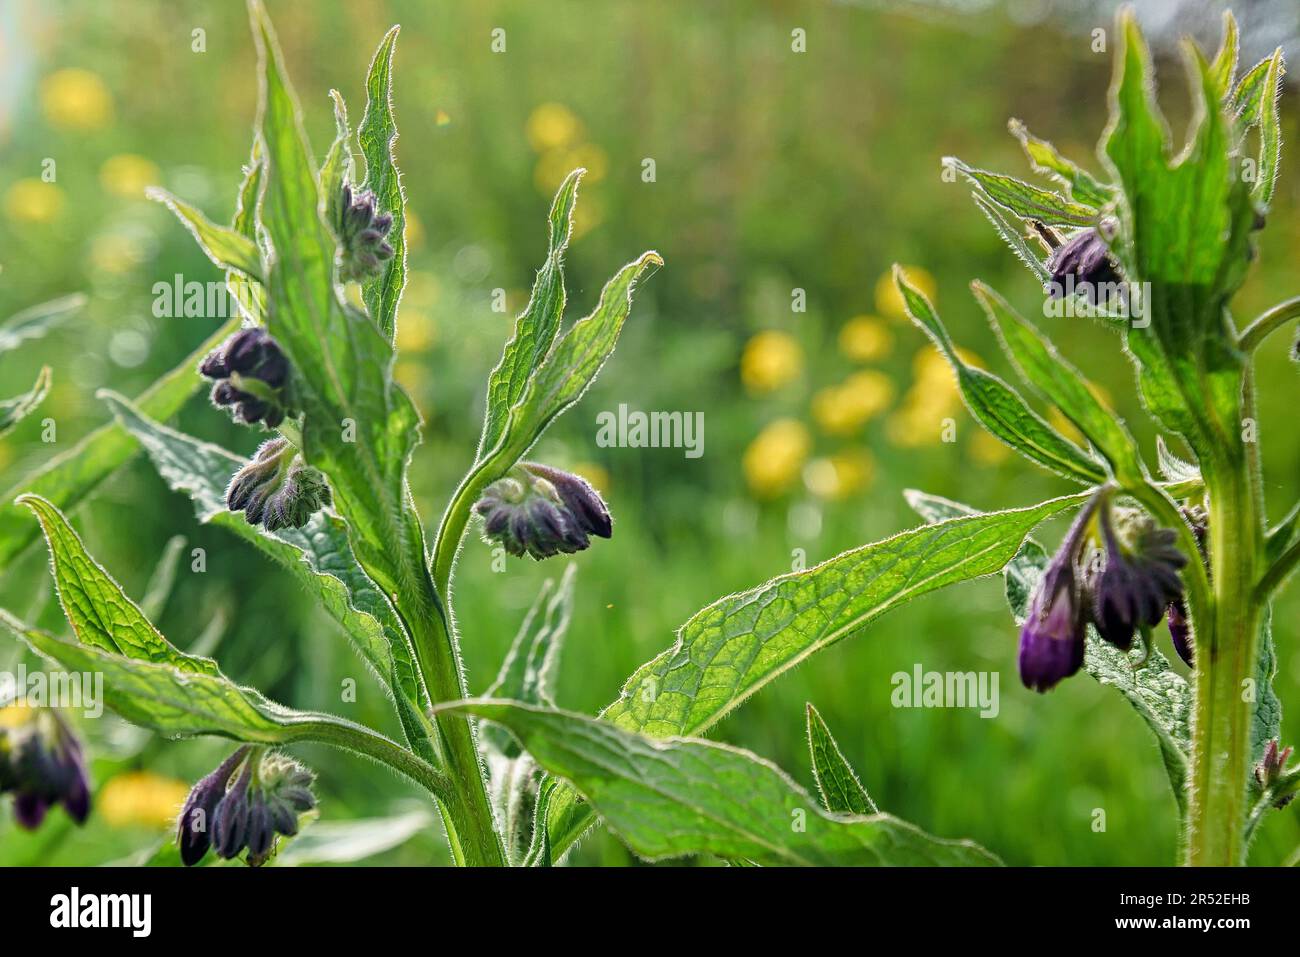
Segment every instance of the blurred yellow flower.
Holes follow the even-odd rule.
[[[405,223],[403,233],[404,242],[408,250],[419,247],[423,242],[425,233],[421,221],[411,208],[407,207],[405,211]]]
[[[11,729],[21,727],[34,717],[35,712],[24,704],[12,704],[0,708],[0,728]]]
[[[141,243],[131,236],[119,233],[108,233],[96,237],[91,244],[90,259],[95,269],[112,274],[119,275],[128,273],[145,259],[145,251]]]
[[[394,366],[393,377],[408,393],[414,396],[424,396],[426,392],[430,382],[426,364],[411,358],[398,359]],[[425,408],[426,417],[432,414],[431,410]],[[402,324],[399,321],[399,329]]]
[[[57,185],[32,178],[16,180],[5,193],[5,209],[9,218],[17,223],[40,224],[52,222],[61,214],[64,206],[64,193]]]
[[[875,476],[875,460],[866,448],[850,448],[828,457],[819,458],[809,462],[804,471],[804,481],[809,490],[818,497],[830,500],[842,500],[864,490]]]
[[[886,357],[893,348],[893,334],[882,320],[874,316],[860,315],[849,319],[841,329],[838,338],[838,346],[843,355],[855,362],[868,362],[877,361]]]
[[[525,130],[529,143],[537,153],[570,145],[578,138],[582,131],[582,123],[567,106],[552,101],[538,105],[532,112],[527,120]]]
[[[902,297],[895,285],[892,268],[883,273],[877,283],[875,290],[875,301],[878,312],[890,318],[901,321],[910,321]],[[923,268],[915,266],[903,266],[903,273],[909,284],[921,292],[933,303],[936,297],[937,286],[932,275]]]
[[[849,435],[859,430],[866,422],[886,409],[894,398],[894,385],[887,375],[874,369],[852,374],[843,384],[822,389],[813,397],[812,410],[813,416],[820,428],[829,435]]]
[[[808,430],[801,422],[787,417],[772,422],[760,432],[750,444],[743,455],[742,465],[747,484],[756,496],[765,498],[774,497],[788,490],[798,478],[812,444]]]
[[[991,466],[1000,464],[1010,456],[1011,452],[1009,447],[980,427],[968,444],[968,452],[972,460],[982,465]]]
[[[803,368],[803,352],[798,342],[790,334],[777,330],[764,330],[753,336],[746,345],[741,356],[740,369],[743,385],[752,393],[759,394],[775,390],[798,378]]]
[[[570,168],[584,168],[586,172],[583,178],[583,185],[589,186],[602,180],[608,171],[608,156],[605,150],[597,144],[591,143],[586,143],[573,150],[570,154]]]
[[[47,120],[56,127],[65,129],[92,130],[102,127],[113,118],[113,102],[111,93],[98,75],[87,70],[76,68],[69,68],[55,72],[44,79],[41,85],[41,104]]]
[[[185,782],[146,771],[135,771],[119,774],[105,783],[96,797],[97,810],[109,825],[115,827],[141,826],[152,827],[168,827],[173,824],[189,792],[189,787]]]
[[[1047,418],[1049,423],[1064,437],[1075,443],[1086,447],[1086,439],[1074,424],[1056,407],[1048,409]]]
[[[580,462],[570,467],[569,471],[587,480],[603,496],[608,496],[611,484],[611,479],[609,471],[598,463],[588,462]]]
[[[436,338],[436,330],[434,321],[430,315],[422,310],[414,308],[406,308],[404,303],[397,324],[396,342],[400,353],[409,354],[427,351],[433,344]]]
[[[145,187],[158,184],[161,178],[160,170],[152,161],[142,156],[127,153],[112,156],[103,163],[100,170],[100,182],[109,192],[121,197],[135,199],[142,198]]]

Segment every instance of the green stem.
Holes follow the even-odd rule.
[[[1272,594],[1294,570],[1296,566],[1300,561],[1300,539],[1297,539],[1273,562],[1261,579],[1257,589],[1257,599],[1260,603],[1267,601]]]
[[[448,776],[396,742],[364,726],[329,715],[313,715],[310,719],[294,726],[290,740],[323,743],[367,756],[385,765],[418,783],[440,800],[450,800],[452,785]]]
[[[1195,703],[1192,726],[1192,767],[1190,776],[1186,863],[1205,866],[1233,866],[1244,862],[1247,818],[1247,781],[1250,759],[1248,733],[1254,696],[1243,694],[1247,680],[1256,677],[1260,607],[1255,600],[1257,557],[1261,552],[1262,533],[1249,455],[1238,437],[1208,468],[1206,476],[1210,499],[1209,540],[1212,592],[1210,612],[1195,624]]]
[[[1248,325],[1239,338],[1239,349],[1248,354],[1258,347],[1266,337],[1292,319],[1300,318],[1300,297],[1295,297],[1281,303],[1262,314]]]

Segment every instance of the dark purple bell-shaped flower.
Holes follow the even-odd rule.
[[[1087,528],[1103,492],[1098,492],[1083,508],[1037,583],[1031,596],[1027,614],[1021,630],[1018,663],[1021,678],[1026,687],[1045,693],[1061,680],[1076,673],[1083,664],[1087,618],[1081,592],[1078,566]]]
[[[500,543],[509,554],[543,559],[561,553],[573,553],[590,547],[590,535],[608,538],[612,535],[612,522],[604,502],[592,486],[576,475],[538,463],[521,463],[519,468],[486,488],[475,509],[483,519],[483,534],[489,542]]]
[[[184,866],[194,866],[205,856],[212,843],[211,828],[216,807],[225,795],[228,783],[235,770],[244,759],[249,749],[245,746],[236,750],[213,771],[195,784],[182,807],[178,822],[177,842]]]
[[[329,505],[331,498],[329,487],[322,473],[303,462],[299,453],[287,440],[277,436],[262,443],[250,461],[233,476],[226,494],[227,507],[234,512],[243,511],[248,524],[263,525],[268,531],[303,527],[316,512]]]
[[[250,424],[261,421],[269,428],[276,428],[290,412],[287,406],[286,387],[289,377],[289,362],[275,339],[262,328],[245,328],[234,334],[204,359],[199,368],[200,375],[216,380],[209,397],[215,406],[229,408],[235,421]]]
[[[1172,529],[1158,528],[1143,515],[1136,516],[1131,523],[1132,535],[1131,547],[1124,544],[1116,532],[1111,510],[1108,505],[1101,509],[1100,523],[1104,548],[1100,566],[1090,583],[1093,599],[1092,617],[1101,636],[1116,647],[1127,651],[1131,646],[1135,632],[1140,627],[1153,627],[1159,623],[1172,603],[1182,598],[1183,586],[1179,573],[1188,560],[1175,546],[1176,534]]]
[[[47,709],[33,709],[33,715],[17,726],[0,730],[0,793],[11,790],[14,794],[14,811],[17,822],[25,829],[34,830],[39,827],[52,807],[59,803],[78,826],[88,818],[91,805],[89,778],[80,742],[57,712]]]
[[[1194,648],[1190,623],[1188,619],[1185,601],[1181,598],[1169,605],[1166,614],[1166,618],[1172,643],[1179,657],[1190,667],[1194,664]]]
[[[1077,232],[1052,252],[1047,264],[1051,277],[1048,290],[1051,297],[1056,298],[1081,293],[1093,304],[1098,303],[1098,286],[1118,284],[1123,278],[1108,249],[1106,235],[1112,235],[1116,227],[1113,220],[1106,219],[1096,228],[1086,228]]]

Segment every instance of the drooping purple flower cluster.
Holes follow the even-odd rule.
[[[234,512],[243,511],[250,525],[263,525],[268,531],[303,527],[317,511],[329,505],[331,498],[329,487],[321,472],[305,463],[295,448],[285,438],[277,437],[263,442],[250,461],[233,476],[226,494],[227,507]]]
[[[287,407],[286,388],[289,376],[289,361],[274,338],[262,328],[245,328],[234,334],[204,359],[199,368],[200,375],[215,380],[210,397],[215,406],[229,408],[235,421],[250,424],[261,421],[269,428],[277,427],[290,411]]]
[[[578,552],[590,546],[590,536],[612,537],[612,522],[608,509],[597,491],[579,476],[539,463],[522,463],[513,473],[487,487],[475,508],[484,521],[484,536],[488,541],[500,543],[509,554],[543,559],[556,554]]]
[[[292,836],[297,833],[299,815],[316,807],[316,798],[311,789],[314,779],[311,771],[281,754],[255,752],[245,745],[237,750],[212,772],[196,783],[183,806],[178,822],[177,842],[184,865],[195,866],[212,848],[220,858],[234,859],[247,850],[245,860],[251,866],[261,866],[274,852],[279,835]]]
[[[1136,631],[1156,626],[1164,616],[1182,615],[1183,630],[1181,636],[1171,627],[1171,635],[1180,654],[1189,659],[1179,642],[1190,648],[1180,572],[1188,560],[1174,545],[1174,530],[1157,528],[1141,512],[1126,515],[1122,531],[1116,528],[1117,518],[1110,502],[1110,490],[1102,489],[1084,506],[1033,591],[1020,637],[1019,668],[1024,685],[1043,693],[1082,667],[1088,625],[1094,625],[1103,639],[1124,650],[1131,648]],[[1090,530],[1095,521],[1100,530],[1099,548]]]
[[[1069,297],[1080,293],[1093,305],[1104,302],[1109,291],[1120,291],[1119,285],[1123,278],[1115,261],[1109,252],[1108,241],[1117,229],[1117,224],[1110,218],[1102,220],[1098,227],[1082,228],[1052,252],[1047,264],[1051,279],[1047,287],[1049,295],[1054,298]]]
[[[344,183],[336,228],[340,245],[340,278],[345,281],[361,281],[376,275],[382,271],[385,262],[394,256],[394,251],[385,238],[391,229],[393,221],[391,213],[379,213],[375,194],[368,190],[355,193],[350,185]]]
[[[81,744],[57,712],[42,708],[33,710],[17,725],[0,727],[0,793],[14,793],[14,813],[19,826],[29,830],[38,828],[54,805],[61,804],[69,816],[80,826],[88,817],[91,805],[90,784]]]

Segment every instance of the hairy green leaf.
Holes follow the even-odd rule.
[[[400,27],[394,25],[384,37],[373,58],[367,77],[367,104],[358,132],[358,140],[367,165],[365,188],[374,192],[380,209],[392,215],[392,225],[386,239],[394,252],[379,275],[363,284],[363,297],[371,316],[390,341],[395,333],[397,307],[406,282],[405,211],[405,196],[394,154],[398,134],[392,109],[392,60]]]
[[[318,513],[301,529],[285,528],[271,534],[225,508],[225,489],[234,473],[247,461],[215,445],[201,441],[153,421],[120,396],[105,390],[100,393],[124,427],[138,440],[168,486],[191,497],[199,521],[223,527],[270,556],[321,602],[322,607],[341,625],[359,654],[393,696],[405,735],[427,761],[433,757],[427,742],[428,726],[423,714],[427,703],[413,665],[409,639],[390,602],[369,579],[353,557],[343,521],[327,512]]]
[[[1269,60],[1269,68],[1264,78],[1259,113],[1260,142],[1258,155],[1257,180],[1252,189],[1253,194],[1264,204],[1271,202],[1276,184],[1281,155],[1281,124],[1278,104],[1284,72],[1283,55],[1280,47]]]
[[[697,613],[680,630],[675,645],[637,670],[626,682],[619,698],[601,716],[622,728],[661,737],[700,734],[757,691],[824,648],[856,634],[877,617],[914,598],[956,583],[996,573],[1016,554],[1025,536],[1040,523],[1084,500],[1086,492],[1025,508],[958,518],[914,529],[842,554],[812,568],[776,578],[756,588],[721,599]],[[551,812],[551,840],[559,854],[586,828],[589,818],[566,790],[555,797]]]
[[[1113,199],[1114,191],[1112,187],[1102,183],[1071,161],[1060,155],[1051,143],[1033,136],[1019,119],[1011,119],[1008,123],[1009,130],[1019,141],[1035,171],[1051,177],[1064,187],[1072,199],[1083,205],[1097,209],[1104,207]]]
[[[0,400],[0,436],[4,435],[39,406],[48,393],[51,384],[52,372],[49,366],[43,365],[32,388],[27,392],[5,400]]]
[[[339,222],[342,213],[342,190],[345,182],[355,183],[351,150],[351,136],[345,100],[338,91],[330,90],[334,110],[336,134],[323,162],[319,174],[320,190],[326,204],[327,221],[332,227]]]
[[[943,841],[885,813],[868,816],[831,815],[821,810],[816,800],[771,763],[741,749],[698,739],[655,740],[590,717],[517,702],[486,700],[456,705],[460,709],[507,726],[546,770],[571,782],[622,840],[639,856],[652,860],[702,853],[771,865],[946,866],[986,866],[1000,863],[992,854],[968,841]]]
[[[1051,274],[1039,253],[1031,247],[1023,234],[1009,222],[1001,209],[983,198],[981,194],[975,193],[973,195],[977,206],[993,226],[997,233],[1041,283],[1046,284],[1051,280]]]
[[[992,289],[976,281],[972,288],[1009,357],[1029,384],[1055,405],[1103,455],[1121,481],[1130,484],[1139,483],[1145,478],[1134,441],[1118,417],[1100,401],[1082,374],[1060,354],[1052,343],[1029,323]]]
[[[1227,10],[1223,13],[1224,36],[1219,50],[1210,66],[1210,73],[1222,98],[1226,98],[1231,91],[1238,61],[1239,47],[1239,35],[1237,22],[1231,11]]]
[[[1028,458],[1065,477],[1087,484],[1100,484],[1108,477],[1101,464],[1061,435],[1027,405],[1023,399],[999,377],[972,366],[963,360],[944,326],[924,295],[908,284],[901,270],[896,265],[894,276],[908,312],[917,326],[929,336],[954,371],[964,400],[973,415],[989,432]]]
[[[1277,659],[1271,624],[1272,612],[1271,605],[1265,607],[1261,628],[1259,658],[1256,671],[1254,692],[1255,698],[1250,728],[1251,764],[1258,764],[1269,741],[1280,738],[1282,719],[1282,704],[1273,685],[1277,670]]]
[[[25,309],[0,323],[0,354],[13,350],[25,341],[40,338],[83,307],[87,301],[87,296],[78,293],[69,295]]]
[[[1012,177],[975,168],[954,157],[944,157],[943,163],[966,176],[992,202],[1022,218],[1035,220],[1051,225],[1094,226],[1099,215],[1095,209],[1051,191],[1045,190]]]
[[[853,769],[844,757],[824,721],[812,704],[806,704],[807,732],[813,772],[824,809],[831,813],[867,816],[879,813],[879,809],[859,780]]]
[[[254,280],[260,281],[262,274],[262,265],[259,252],[253,240],[236,229],[215,224],[206,218],[202,212],[162,189],[152,187],[145,192],[148,198],[165,204],[191,233],[200,247],[213,263],[223,269],[237,271]]]

